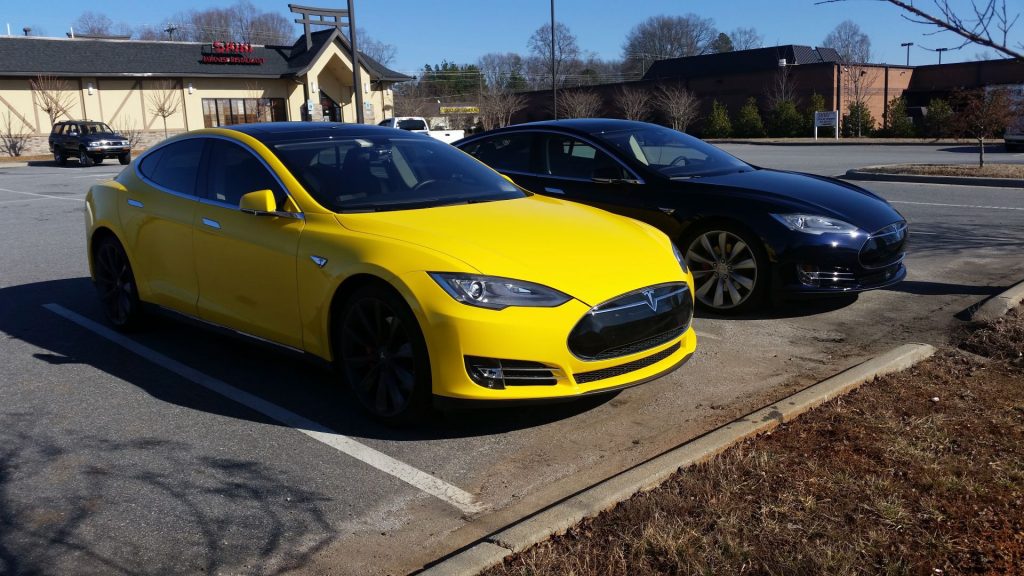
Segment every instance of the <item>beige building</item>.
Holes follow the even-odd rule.
[[[164,137],[165,127],[168,134],[201,128],[262,121],[322,121],[357,122],[356,90],[362,90],[365,123],[375,123],[393,115],[393,84],[410,79],[360,54],[362,86],[355,87],[348,40],[334,28],[311,34],[311,47],[302,36],[292,46],[260,46],[226,40],[205,44],[200,43],[81,38],[0,37],[0,130],[33,134],[25,154],[46,154],[51,121],[47,108],[58,113],[58,120],[85,119],[104,121],[116,130],[139,132],[142,146]]]

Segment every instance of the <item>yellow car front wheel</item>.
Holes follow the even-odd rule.
[[[428,353],[423,336],[415,317],[402,299],[389,288],[374,284],[361,287],[351,294],[343,306],[335,327],[336,358],[340,369],[361,405],[375,417],[390,424],[409,423],[422,417],[429,409],[431,397],[431,379]]]

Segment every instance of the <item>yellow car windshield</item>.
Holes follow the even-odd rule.
[[[275,153],[307,190],[322,206],[337,212],[358,212],[411,209],[444,205],[520,198],[527,194],[501,176],[460,151],[444,143],[424,137],[396,137],[375,135],[283,142],[272,145]]]

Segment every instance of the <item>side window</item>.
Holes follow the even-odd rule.
[[[249,151],[239,145],[223,140],[216,139],[211,141],[209,154],[207,195],[208,199],[238,207],[241,197],[248,193],[265,189],[272,190],[279,206],[285,201],[285,194],[276,180],[260,160]]]
[[[197,178],[205,139],[192,138],[167,145],[147,155],[143,160],[139,168],[142,175],[161,187],[179,193],[189,195],[197,195]]]
[[[542,151],[542,172],[554,176],[589,180],[593,178],[620,179],[628,177],[623,168],[613,159],[605,153],[586,143],[568,136],[553,134],[545,137],[545,141]]]
[[[531,145],[533,138],[533,134],[527,133],[515,133],[498,135],[476,141],[466,147],[465,151],[494,169],[528,173],[531,172]]]

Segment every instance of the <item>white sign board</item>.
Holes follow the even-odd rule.
[[[838,110],[834,110],[830,111],[815,111],[815,140],[818,136],[817,132],[819,127],[833,127],[835,140],[839,138],[839,114]]]

